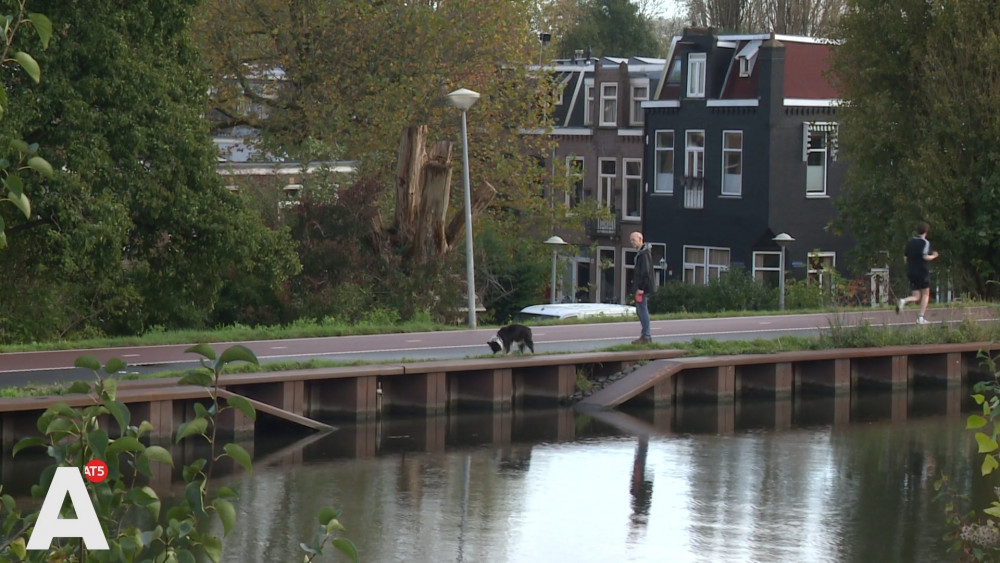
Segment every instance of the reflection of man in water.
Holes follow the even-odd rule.
[[[648,521],[653,485],[652,479],[646,479],[645,469],[648,446],[648,436],[640,436],[638,442],[632,470],[630,487],[632,512],[630,528],[645,527]]]

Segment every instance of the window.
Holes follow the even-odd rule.
[[[566,166],[567,176],[569,177],[568,188],[565,195],[565,202],[568,207],[575,207],[584,201],[585,197],[584,184],[585,166],[583,157],[566,157]]]
[[[667,75],[666,82],[670,84],[680,85],[682,78],[682,61],[680,57],[677,57],[672,60],[669,71]]]
[[[704,131],[687,131],[686,136],[684,194],[684,207],[690,209],[702,209],[704,205],[704,165],[705,135]]]
[[[642,168],[640,159],[623,159],[624,175],[623,204],[624,213],[622,218],[629,219],[639,219],[641,216],[643,189],[642,191]]]
[[[674,131],[655,131],[655,163],[656,167],[655,174],[654,193],[672,194],[674,187]]]
[[[836,266],[836,252],[815,251],[808,254],[808,261],[807,280],[811,283],[818,283],[824,290],[829,291],[832,287],[833,279]]]
[[[616,161],[613,159],[600,159],[599,164],[599,172],[598,205],[605,206],[614,209],[614,188],[617,175],[616,166]]]
[[[606,83],[601,85],[601,109],[600,126],[617,126],[617,93],[618,85],[613,83]]]
[[[766,284],[771,287],[778,287],[781,270],[781,252],[766,251],[768,252],[753,252],[753,277],[755,281]]]
[[[697,130],[686,132],[686,146],[685,177],[700,178],[704,177],[704,163],[705,135],[704,131]]]
[[[807,164],[806,179],[806,196],[822,197],[827,195],[827,186],[828,164],[831,160],[836,160],[837,132],[837,123],[813,123],[805,122],[803,126],[803,161]]]
[[[615,295],[615,266],[616,262],[615,249],[601,246],[598,250],[598,267],[599,271],[598,282],[598,289],[599,302],[604,303],[618,303],[622,300]]]
[[[737,54],[736,58],[739,64],[739,77],[744,78],[748,77],[752,74],[752,70],[758,55],[762,40],[757,39],[749,41]]]
[[[649,82],[647,78],[642,80],[635,80],[631,82],[631,102],[630,125],[636,126],[644,124],[644,114],[641,106],[642,102],[649,99]]]
[[[741,196],[742,192],[742,147],[743,135],[741,131],[723,131],[723,177],[722,194],[729,196]]]
[[[688,57],[688,67],[687,96],[694,98],[704,98],[706,87],[706,53],[691,53]]]
[[[730,263],[730,250],[727,248],[684,246],[683,250],[684,262],[684,282],[694,284],[707,284],[710,280],[718,279],[722,272],[728,271]]]
[[[593,122],[592,116],[594,104],[594,79],[585,79],[584,88],[584,125],[591,125]]]

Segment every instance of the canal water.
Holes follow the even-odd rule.
[[[341,520],[364,562],[828,562],[934,562],[958,560],[941,539],[946,532],[944,503],[935,499],[934,482],[945,473],[958,493],[970,496],[978,509],[989,505],[996,482],[978,477],[980,458],[964,419],[974,408],[967,388],[796,401],[768,401],[587,414],[561,409],[424,417],[394,416],[364,424],[341,424],[337,431],[321,436],[293,430],[275,431],[242,443],[255,457],[252,477],[237,470],[214,481],[240,490],[237,525],[224,541],[224,562],[301,562],[300,543],[311,541],[322,507],[342,509]],[[25,490],[37,480],[40,459],[20,454],[15,465],[5,458],[2,469],[5,491]],[[153,484],[180,493],[179,466],[206,454],[188,446],[174,446],[175,476]],[[322,561],[344,560],[324,554]]]
[[[343,426],[335,433],[296,444],[285,438],[258,439],[254,476],[234,478],[242,495],[238,525],[225,542],[226,562],[300,561],[299,542],[309,539],[322,506],[343,509],[342,520],[363,561],[549,562],[666,561],[868,562],[957,560],[941,539],[946,530],[943,501],[935,501],[934,481],[943,473],[981,508],[991,501],[992,482],[977,478],[979,459],[964,417],[972,407],[967,390],[876,395],[853,403],[847,398],[802,402],[771,402],[635,411],[593,417],[563,410],[385,420],[361,426]]]

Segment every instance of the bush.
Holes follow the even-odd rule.
[[[678,280],[673,280],[660,287],[650,300],[650,312],[656,314],[679,312],[709,312],[755,310],[765,310],[777,307],[777,291],[753,280],[751,274],[742,268],[735,268],[704,285],[689,284]]]

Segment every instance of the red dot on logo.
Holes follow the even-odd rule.
[[[106,479],[108,475],[108,468],[105,462],[99,459],[93,459],[84,466],[84,476],[90,481],[94,483],[99,483]]]

